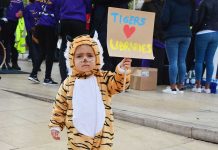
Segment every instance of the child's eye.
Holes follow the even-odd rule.
[[[90,54],[88,54],[89,59],[90,58],[94,57],[94,55]]]
[[[76,58],[81,58],[82,56],[81,55],[77,55]]]

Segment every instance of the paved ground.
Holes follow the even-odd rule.
[[[140,91],[130,90],[129,92],[118,95],[113,98],[113,106],[116,118],[124,120],[146,126],[167,131],[188,137],[218,143],[218,95],[210,94],[205,94],[193,93],[189,91],[182,95],[170,95],[162,93],[161,91],[164,87],[160,85],[156,91]],[[37,99],[46,100],[53,100],[57,92],[58,86],[45,86],[41,84],[33,84],[27,80],[28,74],[23,74],[21,75],[1,75],[3,80],[0,80],[0,89],[12,91],[17,92],[20,94],[25,94],[25,96],[34,97]],[[60,81],[59,72],[57,62],[54,65],[52,76],[56,81]],[[19,62],[23,70],[30,72],[31,68],[31,62],[21,61]],[[44,70],[39,74],[39,78],[42,82],[44,74]],[[44,65],[42,65],[42,71],[44,69]]]
[[[62,150],[66,149],[66,131],[62,132],[61,137],[61,141],[55,141],[51,138],[49,130],[47,126],[49,120],[50,114],[52,107],[52,103],[44,102],[40,101],[0,90],[1,99],[0,100],[0,149],[3,150]],[[115,120],[115,133],[114,150],[218,150],[218,145],[195,140],[185,137],[142,126],[122,121]]]

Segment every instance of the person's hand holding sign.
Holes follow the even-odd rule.
[[[131,58],[125,58],[121,61],[120,66],[121,68],[125,70],[127,70],[131,68],[131,64],[132,60]]]

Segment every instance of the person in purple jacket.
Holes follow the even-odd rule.
[[[37,73],[40,67],[42,61],[45,59],[46,68],[45,72],[45,76],[43,84],[48,85],[46,84],[53,85],[57,84],[57,82],[53,81],[51,77],[51,74],[56,46],[57,41],[56,28],[58,22],[59,16],[59,5],[58,0],[46,0],[48,1],[40,0],[36,0],[35,5],[39,15],[39,18],[36,24],[36,29],[35,34],[34,36],[38,39],[39,45],[39,61],[36,62],[36,66],[33,70],[28,79],[35,79],[31,81],[33,81],[39,83],[39,81],[37,77]]]
[[[59,58],[59,65],[61,77],[61,79],[62,83],[67,76],[66,58],[65,60],[64,53],[66,48],[66,44],[67,40],[66,41],[66,36],[69,35],[72,39],[78,36],[86,33],[86,13],[89,13],[91,10],[91,0],[61,0],[60,7],[60,29],[62,41],[60,53]]]
[[[8,21],[7,21],[5,30],[6,30],[7,35],[4,37],[6,49],[6,66],[3,67],[6,67],[4,68],[11,69],[11,66],[9,65],[10,61],[10,56],[11,54],[12,69],[21,70],[21,69],[18,65],[18,53],[15,47],[14,46],[15,42],[15,38],[14,33],[15,33],[18,22],[18,19],[23,16],[23,11],[24,7],[23,2],[22,0],[11,0],[8,8],[7,9],[6,13],[6,17]]]

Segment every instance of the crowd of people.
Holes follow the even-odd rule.
[[[1,25],[2,29],[1,38],[6,48],[7,52],[6,62],[2,69],[11,69],[22,70],[18,64],[18,52],[15,46],[15,32],[19,19],[23,17],[25,21],[25,25],[27,33],[26,41],[33,67],[28,79],[36,83],[40,83],[37,74],[43,61],[45,60],[46,69],[43,84],[58,84],[51,78],[51,73],[58,39],[62,40],[59,52],[59,63],[61,82],[68,76],[68,72],[66,64],[66,59],[64,55],[67,47],[67,39],[72,39],[79,35],[86,34],[93,36],[96,30],[98,33],[98,38],[102,46],[104,63],[103,70],[109,70],[114,71],[117,64],[122,59],[115,57],[110,57],[108,53],[106,40],[107,36],[107,15],[108,7],[115,7],[128,9],[128,5],[131,0],[114,1],[102,0],[86,0],[82,1],[66,0],[30,0],[25,7],[22,0],[11,0],[4,4],[6,9],[0,8],[0,17],[7,19]],[[155,57],[153,61],[149,61],[149,67],[153,67],[158,69],[158,85],[165,84],[166,78],[169,75],[169,80],[170,88],[166,88],[163,92],[175,94],[184,92],[184,86],[185,74],[192,69],[196,71],[196,86],[192,91],[210,93],[209,89],[214,67],[212,62],[216,51],[217,42],[217,4],[212,0],[207,1],[203,0],[145,0],[145,1],[140,11],[156,12],[153,41],[153,53]],[[132,66],[143,67],[147,60],[143,60],[133,59]],[[207,71],[206,84],[202,90],[201,81],[205,66]],[[210,41],[207,40],[212,36],[214,36]],[[168,70],[168,75],[165,74],[167,68]]]
[[[143,3],[142,10],[156,12],[157,14],[155,22],[153,51],[155,58],[154,62],[153,60],[154,67],[158,68],[158,80],[162,81],[160,76],[164,77],[163,76],[164,61],[165,51],[169,64],[168,70],[169,76],[169,84],[171,85],[162,91],[165,93],[175,94],[180,93],[184,93],[184,89],[185,77],[186,73],[193,68],[195,72],[196,76],[196,82],[194,87],[191,91],[200,93],[202,92],[207,93],[211,93],[210,86],[212,80],[212,76],[214,69],[218,67],[214,65],[213,61],[218,45],[218,39],[217,35],[218,31],[218,17],[216,16],[218,12],[218,3],[214,0],[167,0],[163,1],[159,0],[154,0]],[[206,82],[203,88],[202,83],[202,77],[204,73],[204,64],[206,67]],[[164,43],[165,50],[161,49],[161,45],[156,43],[160,43]]]

